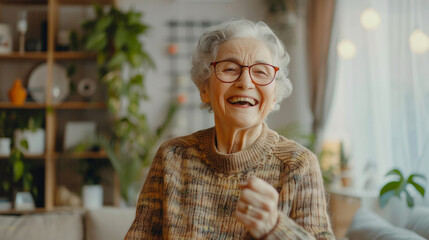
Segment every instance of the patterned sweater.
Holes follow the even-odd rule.
[[[256,176],[271,184],[279,193],[279,222],[265,239],[334,239],[328,216],[323,183],[317,159],[309,150],[298,144],[279,135],[264,125],[261,135],[251,146],[237,153],[227,154],[218,152],[215,146],[215,129],[211,128],[194,133],[190,135],[169,140],[162,144],[156,155],[138,200],[135,219],[125,239],[252,239],[242,224],[233,215],[241,191],[238,185],[250,176]]]

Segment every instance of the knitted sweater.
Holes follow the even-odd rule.
[[[252,239],[242,224],[233,216],[241,191],[238,185],[250,176],[255,176],[271,184],[279,193],[279,222],[265,239],[334,239],[328,216],[323,183],[317,159],[309,150],[298,144],[279,135],[264,125],[261,135],[251,146],[237,153],[227,154],[218,152],[215,146],[215,129],[211,128],[194,133],[190,135],[169,140],[162,144],[156,155],[138,200],[135,219],[125,239]]]

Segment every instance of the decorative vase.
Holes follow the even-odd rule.
[[[22,83],[20,79],[16,79],[13,84],[13,87],[8,91],[10,101],[15,105],[23,105],[25,101],[27,94],[27,92],[24,87],[23,89]]]
[[[100,185],[84,185],[82,189],[82,198],[83,206],[88,209],[98,209],[102,207],[103,205],[103,187]]]
[[[10,151],[11,139],[9,138],[0,138],[0,156],[8,156],[10,155]]]
[[[45,149],[45,133],[44,129],[39,128],[34,131],[27,129],[22,130],[20,129],[15,130],[14,134],[15,136],[15,145],[23,154],[32,155],[39,155],[44,153]],[[28,149],[26,149],[20,145],[20,144],[22,140],[27,140],[28,144]]]

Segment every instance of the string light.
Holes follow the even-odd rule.
[[[415,29],[411,34],[409,38],[409,42],[412,53],[413,52],[417,54],[422,54],[429,50],[429,37],[423,32],[419,29]]]
[[[360,18],[361,25],[366,29],[368,30],[372,30],[376,29],[379,25],[381,21],[381,19],[378,13],[374,9],[370,8],[369,8],[365,10],[364,10],[361,15]]]
[[[347,39],[344,39],[340,41],[337,46],[337,52],[340,57],[344,59],[349,59],[353,58],[356,54],[356,49],[357,51],[355,44],[351,41]]]

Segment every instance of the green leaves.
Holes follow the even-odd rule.
[[[411,208],[414,207],[414,200],[408,189],[411,184],[423,198],[425,194],[425,188],[418,183],[414,181],[415,178],[419,178],[426,181],[426,177],[420,174],[411,174],[405,181],[405,179],[402,173],[399,169],[393,169],[387,173],[386,176],[394,176],[398,179],[396,181],[392,181],[385,184],[380,191],[379,198],[379,204],[382,209],[394,195],[400,199],[403,192],[406,196],[407,206]]]
[[[170,109],[167,118],[158,131],[154,131],[149,127],[145,114],[141,112],[140,102],[147,99],[146,89],[144,85],[144,71],[155,66],[148,53],[144,51],[142,42],[139,38],[141,34],[146,33],[149,27],[141,22],[142,14],[132,10],[125,12],[113,7],[108,11],[99,6],[95,6],[96,18],[83,23],[82,27],[84,31],[83,44],[88,51],[94,51],[97,55],[97,60],[100,80],[107,86],[108,98],[107,102],[109,109],[113,115],[114,122],[111,137],[101,137],[96,140],[99,145],[104,148],[113,167],[120,179],[121,194],[124,199],[128,198],[127,192],[129,187],[140,175],[144,166],[148,166],[151,162],[153,148],[173,118],[174,112]],[[125,75],[122,71],[124,65],[128,70]]]

